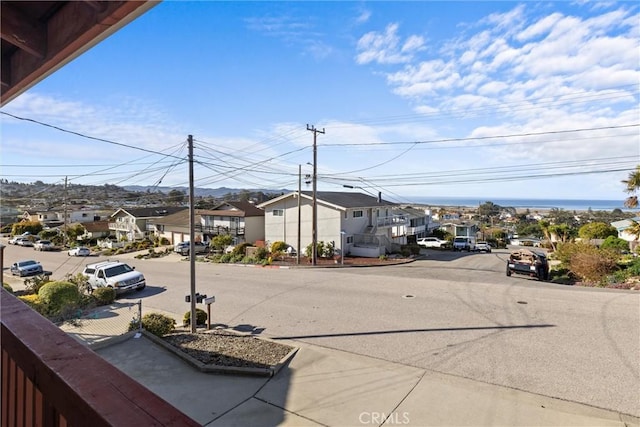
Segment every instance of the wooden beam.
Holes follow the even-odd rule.
[[[0,34],[2,39],[38,58],[43,59],[46,54],[46,30],[45,26],[13,7],[10,3],[1,2],[1,8]]]

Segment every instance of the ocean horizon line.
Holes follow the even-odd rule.
[[[434,196],[432,197],[404,197],[405,200],[409,200],[413,203],[424,205],[456,207],[477,207],[486,202],[491,202],[499,206],[504,207],[527,209],[533,210],[538,209],[559,209],[573,211],[588,211],[589,209],[600,211],[611,211],[617,209],[625,211],[633,210],[624,206],[624,199],[577,199],[523,198],[485,197],[460,197],[456,196],[442,197]]]

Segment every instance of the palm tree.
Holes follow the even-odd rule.
[[[625,192],[632,194],[625,201],[625,206],[631,208],[638,208],[638,199],[636,193],[640,188],[640,165],[638,165],[634,171],[630,173],[628,179],[622,181],[626,186]]]
[[[630,235],[635,237],[636,240],[640,239],[640,222],[638,222],[634,220],[630,220],[631,224],[626,228],[625,232]]]

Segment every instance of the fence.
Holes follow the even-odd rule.
[[[142,300],[135,302],[116,302],[108,306],[102,306],[92,310],[88,313],[72,320],[65,321],[59,328],[79,341],[93,348],[108,344],[115,337],[119,337],[125,334],[131,330],[141,330],[141,324]]]

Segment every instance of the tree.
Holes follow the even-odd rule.
[[[169,191],[167,198],[168,202],[173,204],[180,205],[185,202],[184,201],[186,196],[185,195],[182,191],[175,189]]]
[[[635,236],[636,240],[640,239],[640,223],[634,220],[630,220],[631,224],[626,228],[625,232],[632,236]]]
[[[629,174],[629,179],[621,181],[626,185],[625,191],[631,195],[625,200],[625,206],[631,208],[638,208],[638,199],[636,194],[640,188],[640,165],[638,165],[635,170]]]
[[[612,226],[608,224],[601,222],[591,222],[583,226],[578,230],[578,234],[580,238],[588,240],[595,239],[605,239],[610,236],[617,236],[617,230]]]
[[[549,233],[556,235],[559,240],[563,243],[570,241],[574,237],[576,233],[576,229],[566,224],[553,224],[548,227]]]
[[[548,221],[544,220],[539,220],[538,224],[546,240],[548,240],[554,252],[557,250],[556,246],[551,238],[551,231],[550,229],[552,225]]]
[[[500,214],[501,208],[499,205],[497,205],[490,201],[488,201],[478,206],[478,213],[481,219],[484,219],[498,216]]]

